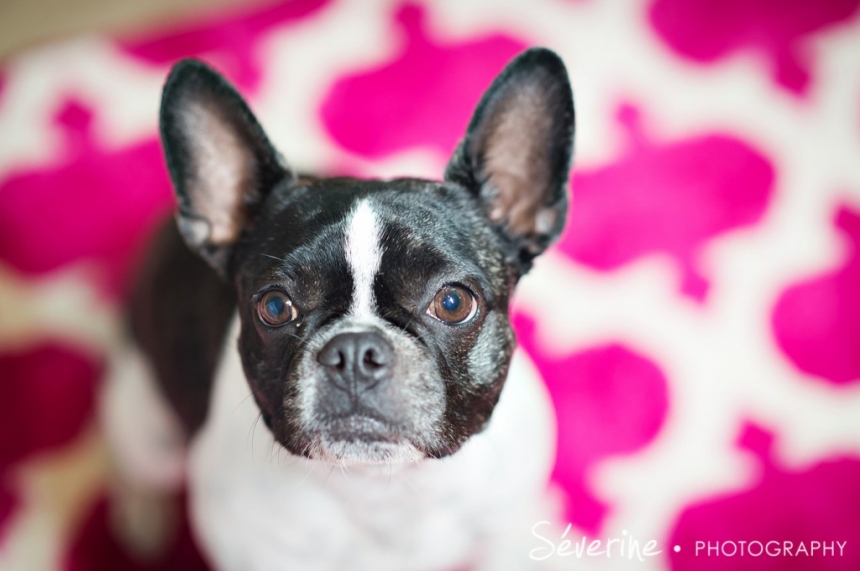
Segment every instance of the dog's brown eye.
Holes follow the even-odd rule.
[[[428,314],[447,324],[458,324],[463,323],[473,318],[477,311],[477,303],[473,294],[467,289],[461,286],[453,285],[448,285],[438,291],[427,311]]]
[[[278,327],[286,324],[294,320],[297,316],[297,310],[291,300],[284,292],[277,290],[272,290],[265,293],[260,299],[258,303],[258,313],[261,320],[267,325],[273,327]]]

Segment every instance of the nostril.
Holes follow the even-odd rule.
[[[328,345],[318,354],[318,361],[325,366],[341,370],[345,369],[346,363],[346,358],[342,349],[336,346]]]
[[[366,367],[373,369],[378,369],[387,366],[387,362],[386,361],[378,350],[374,348],[368,348],[365,353],[363,360]]]

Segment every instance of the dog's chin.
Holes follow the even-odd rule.
[[[362,465],[397,464],[416,462],[427,456],[407,438],[394,428],[378,420],[362,416],[350,416],[327,421],[312,438],[312,443],[307,450],[307,454],[310,458],[333,464]]]

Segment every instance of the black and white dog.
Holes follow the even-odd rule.
[[[547,49],[531,49],[512,61],[485,93],[441,181],[403,178],[389,181],[307,177],[295,174],[277,153],[240,95],[218,74],[197,60],[176,64],[164,88],[161,112],[162,141],[179,204],[175,222],[163,227],[142,269],[129,314],[134,342],[116,361],[103,408],[111,441],[127,477],[143,487],[166,489],[187,483],[194,531],[214,567],[226,571],[520,569],[529,567],[529,531],[540,516],[554,449],[554,419],[546,394],[527,363],[515,357],[508,308],[514,286],[561,231],[565,220],[574,123],[572,95],[563,61]],[[253,431],[260,417],[268,430]]]

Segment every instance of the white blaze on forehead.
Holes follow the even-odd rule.
[[[346,226],[345,247],[346,259],[352,275],[354,286],[353,296],[350,311],[354,316],[373,315],[374,304],[373,287],[374,279],[379,269],[382,255],[380,240],[380,227],[375,213],[367,199],[361,199],[349,215]]]

